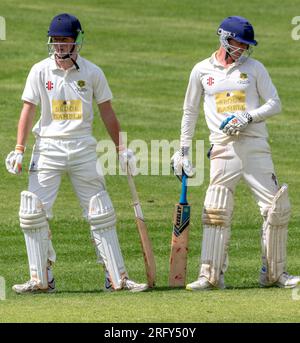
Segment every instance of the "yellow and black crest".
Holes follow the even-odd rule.
[[[83,87],[85,86],[85,81],[83,80],[78,80],[77,83],[78,87],[82,88]]]
[[[248,77],[247,73],[240,73],[240,79],[247,79]]]

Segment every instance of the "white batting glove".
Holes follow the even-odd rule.
[[[192,163],[189,159],[188,153],[189,149],[188,147],[182,147],[181,149],[175,152],[171,159],[171,166],[174,172],[174,173],[180,180],[181,182],[182,176],[182,170],[189,177],[193,177],[195,173],[193,168]]]
[[[22,170],[22,166],[23,156],[25,149],[25,147],[20,145],[17,145],[15,149],[15,151],[11,151],[7,156],[6,160],[5,160],[7,171],[12,174],[19,175],[21,174]]]
[[[128,173],[133,176],[137,175],[136,160],[136,159],[132,150],[131,149],[121,148],[119,150],[119,160],[122,171],[127,173],[127,167],[128,169]]]
[[[245,129],[250,122],[252,122],[252,116],[247,112],[244,112],[240,113],[236,113],[232,115],[229,115],[221,124],[219,128],[221,130],[227,135],[229,136],[234,135],[241,131]]]

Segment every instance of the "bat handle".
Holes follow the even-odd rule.
[[[133,178],[133,176],[129,173],[128,172],[127,177],[129,186],[132,196],[133,201],[134,203],[138,203],[139,201],[138,195],[136,189],[135,184]]]
[[[187,181],[188,177],[187,176],[184,172],[183,170],[182,172],[182,187],[181,192],[180,199],[179,203],[181,204],[185,204],[189,203],[187,201]]]

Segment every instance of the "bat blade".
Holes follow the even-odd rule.
[[[174,212],[173,225],[173,229],[171,245],[170,263],[169,282],[169,287],[182,287],[185,285],[187,260],[188,246],[189,224],[190,220],[190,205],[186,204],[176,204]]]
[[[156,270],[154,257],[151,242],[148,235],[148,231],[145,223],[143,219],[136,217],[136,222],[140,237],[142,247],[145,266],[146,273],[148,284],[150,288],[154,287],[155,283]]]
[[[136,222],[142,248],[144,260],[146,274],[148,286],[151,288],[155,285],[156,270],[156,266],[151,242],[148,234],[148,230],[144,220],[143,212],[141,207],[136,189],[132,176],[128,173],[128,180],[129,186],[132,196],[135,215]]]

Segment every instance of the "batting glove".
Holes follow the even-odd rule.
[[[190,148],[186,147],[182,147],[181,149],[175,152],[171,159],[171,166],[173,170],[175,175],[179,178],[180,182],[182,179],[182,169],[188,177],[193,177],[195,173],[193,168],[192,163],[189,159],[188,153]]]
[[[122,171],[128,173],[133,176],[137,175],[136,160],[136,159],[132,150],[130,149],[123,148],[119,148],[119,160]]]
[[[252,116],[247,112],[244,112],[240,113],[236,113],[233,115],[228,116],[221,124],[219,128],[221,130],[227,135],[229,136],[237,134],[240,131],[244,130],[251,121],[252,123]]]
[[[21,145],[16,145],[16,147],[14,151],[12,151],[8,154],[5,162],[6,164],[7,171],[12,174],[19,175],[21,174],[22,170],[22,166],[23,156],[25,149],[25,147]]]

